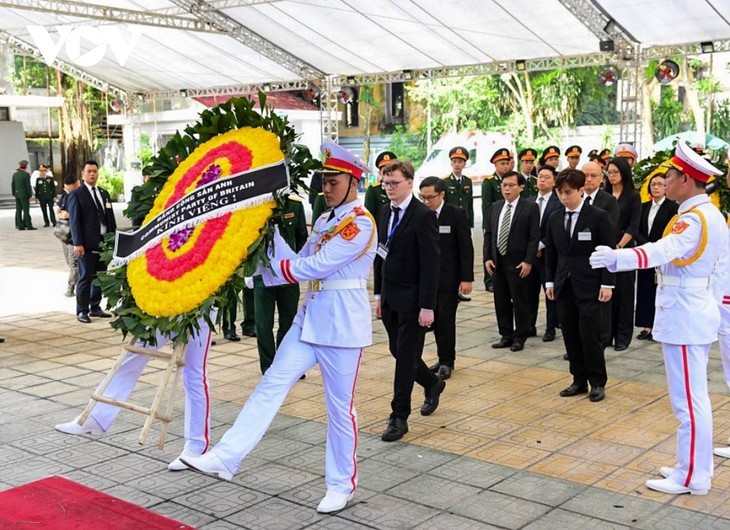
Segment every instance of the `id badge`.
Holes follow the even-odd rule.
[[[451,226],[449,225],[441,225],[443,226],[439,226],[439,233],[442,234],[451,234]]]
[[[582,231],[578,233],[578,241],[591,241],[592,239],[592,235],[590,231],[586,230],[587,231]]]
[[[384,260],[387,258],[388,252],[388,248],[385,244],[381,243],[379,243],[376,253],[380,258]]]

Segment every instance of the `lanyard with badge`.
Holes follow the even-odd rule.
[[[379,243],[376,254],[384,260],[387,258],[388,253],[389,249],[388,246],[392,238],[394,233],[399,225],[403,217],[399,217],[396,222],[392,225],[387,238],[386,243]]]

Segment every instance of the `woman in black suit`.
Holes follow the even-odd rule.
[[[678,209],[677,203],[666,198],[665,179],[663,174],[657,174],[652,177],[649,183],[649,189],[652,199],[648,202],[642,204],[639,231],[636,237],[637,244],[642,245],[649,242],[657,242],[662,236],[665,228]],[[651,269],[642,269],[637,272],[637,298],[636,303],[635,326],[644,328],[636,338],[640,340],[652,340],[652,330],[655,313],[655,302],[656,290],[655,271]]]
[[[635,247],[635,238],[638,234],[641,209],[641,201],[638,192],[634,189],[631,170],[625,159],[615,157],[608,165],[607,171],[608,181],[605,188],[606,192],[610,193],[617,199],[619,206],[619,217],[617,225],[617,241],[616,248]],[[612,306],[612,326],[611,335],[616,351],[626,350],[631,341],[633,332],[634,310],[635,271],[617,273],[615,287],[611,302]]]

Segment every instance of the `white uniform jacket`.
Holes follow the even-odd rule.
[[[656,311],[652,334],[656,340],[663,343],[680,345],[709,344],[716,340],[720,323],[720,313],[718,305],[726,288],[728,263],[728,229],[723,216],[706,195],[699,195],[688,199],[680,204],[678,217],[674,221],[670,233],[658,241],[633,248],[617,251],[617,272],[640,268],[659,267],[659,277],[655,303]],[[704,216],[706,226],[703,231],[700,213]]]
[[[270,286],[301,282],[324,281],[349,280],[347,288],[337,288],[330,290],[317,290],[317,285],[302,283],[308,288],[293,324],[302,328],[301,340],[308,343],[326,346],[356,348],[372,345],[372,321],[370,300],[366,285],[372,267],[376,249],[376,233],[374,219],[362,206],[362,202],[358,199],[335,209],[335,216],[329,220],[329,211],[315,221],[310,238],[297,255],[277,232],[270,251],[271,269],[262,268],[261,273],[265,285]],[[353,288],[352,284],[360,285]]]

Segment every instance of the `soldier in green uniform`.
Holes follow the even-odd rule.
[[[580,158],[582,154],[582,148],[577,145],[573,145],[566,148],[565,155],[567,159],[569,169],[576,169],[580,161]]]
[[[244,288],[242,295],[243,301],[243,319],[241,326],[243,335],[249,337],[256,337],[254,301],[254,293],[252,289],[248,288]],[[228,309],[224,312],[222,322],[222,328],[225,338],[230,341],[237,342],[242,338],[236,334],[236,321],[238,306],[238,297],[235,295],[230,295],[228,299]]]
[[[48,171],[48,166],[41,164],[38,169],[38,175],[35,182],[35,193],[36,197],[39,201],[44,220],[44,227],[49,227],[51,224],[56,227],[56,220],[53,206],[57,195],[56,182],[53,177]]]
[[[299,283],[269,287],[265,287],[261,276],[255,276],[254,281],[254,293],[255,325],[261,372],[265,373],[273,362],[276,350],[291,326],[297,311],[300,294]],[[305,211],[301,200],[291,194],[287,199],[283,213],[283,220],[279,226],[280,234],[292,249],[299,252],[308,239]],[[274,315],[275,305],[278,311],[278,329],[275,343],[273,330],[274,326]]]
[[[510,151],[505,148],[499,148],[492,156],[490,161],[495,167],[495,173],[486,177],[482,183],[481,190],[482,230],[485,231],[488,223],[490,210],[493,203],[502,198],[500,190],[501,180],[502,176],[509,171],[510,163]],[[490,275],[486,273],[486,269],[484,269],[484,282],[486,290],[493,292],[492,279]]]
[[[557,170],[559,165],[560,150],[557,146],[551,145],[544,150],[540,159],[540,166],[546,165],[550,165]]]
[[[398,157],[391,151],[385,151],[380,153],[376,159],[375,164],[379,171],[378,180],[368,187],[364,199],[364,206],[376,220],[381,207],[385,204],[389,203],[389,200],[384,189],[381,184],[382,174],[382,169]]]
[[[28,160],[20,160],[18,170],[12,175],[11,188],[12,194],[15,198],[16,203],[15,224],[17,230],[37,230],[32,225],[29,211],[30,205],[30,199],[33,194],[30,179],[30,175],[26,170],[28,164]]]
[[[473,189],[472,182],[470,178],[462,174],[463,169],[468,161],[469,155],[468,151],[465,147],[457,146],[450,150],[449,155],[452,169],[452,173],[448,176],[444,178],[446,189],[445,202],[460,207],[466,212],[470,227],[473,228],[474,224],[473,197]]]
[[[312,216],[311,223],[313,226],[315,222],[325,211],[329,210],[324,199],[323,192],[319,192],[316,197],[312,209]]]
[[[520,195],[524,198],[528,198],[537,196],[538,192],[536,185],[536,168],[537,150],[530,148],[525,148],[518,155],[520,162],[520,172],[524,177],[526,183]]]

